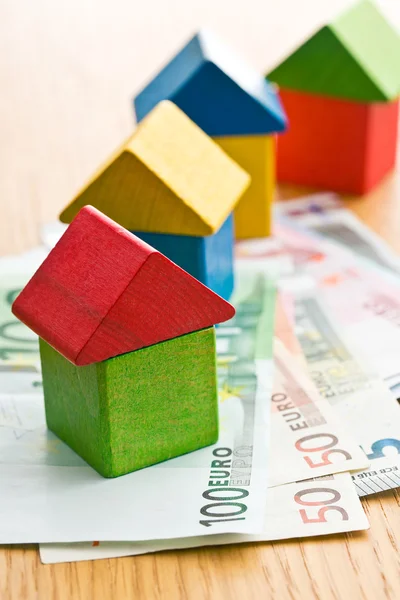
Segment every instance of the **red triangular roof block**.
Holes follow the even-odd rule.
[[[234,317],[235,308],[164,256],[91,206],[85,206],[78,214],[55,247],[14,302],[12,309],[16,316],[59,352],[76,365],[85,365],[101,361],[220,323]]]

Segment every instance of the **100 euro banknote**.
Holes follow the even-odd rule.
[[[349,475],[344,473],[320,479],[290,484],[269,489],[266,496],[264,525],[261,532],[255,535],[235,534],[226,534],[153,540],[146,542],[96,542],[69,544],[40,544],[40,553],[43,563],[54,563],[102,559],[150,553],[168,550],[207,546],[269,541],[334,534],[369,529],[369,524],[355,491]]]

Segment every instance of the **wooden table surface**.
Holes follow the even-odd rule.
[[[39,225],[53,219],[97,166],[133,129],[131,98],[155,69],[201,24],[212,27],[264,72],[317,26],[348,4],[348,0],[201,0],[145,0],[106,0],[0,0],[0,255],[25,250],[37,244]],[[400,493],[389,492],[362,500],[372,526],[369,532],[306,540],[189,550],[126,558],[50,566],[41,565],[36,547],[0,547],[0,600],[61,600],[168,599],[255,600],[362,599],[373,600],[400,598]],[[348,206],[392,244],[400,254],[400,175],[393,175],[368,197],[347,199]],[[386,0],[382,5],[394,21],[400,26],[400,8],[395,0]],[[300,190],[281,188],[280,196],[289,197],[298,194]]]

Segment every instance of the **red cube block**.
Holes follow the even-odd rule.
[[[279,181],[314,187],[326,188],[334,191],[355,194],[364,194],[380,182],[384,176],[394,168],[396,159],[399,101],[363,103],[296,91],[282,88],[281,97],[289,119],[289,130],[278,138],[277,175]]]

